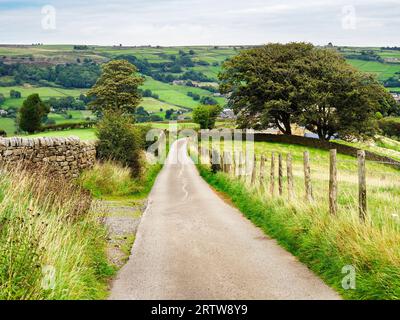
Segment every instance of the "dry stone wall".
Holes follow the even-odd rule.
[[[49,168],[52,172],[61,174],[66,177],[77,177],[82,170],[93,166],[96,158],[96,148],[95,143],[82,141],[78,138],[74,137],[64,138],[25,138],[14,137],[10,138],[0,138],[0,165],[5,164],[17,165],[20,163],[30,163],[38,166],[43,165]]]

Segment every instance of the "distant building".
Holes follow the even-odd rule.
[[[391,93],[393,97],[396,101],[398,103],[400,103],[400,93]]]
[[[306,131],[304,135],[304,137],[315,139],[320,139],[319,135],[318,134],[307,131]],[[331,136],[331,140],[337,140],[339,139],[338,134],[335,134],[332,138]]]
[[[186,85],[186,81],[184,80],[175,80],[171,83],[173,83],[173,85]]]
[[[233,111],[234,110],[229,109],[225,109],[220,113],[219,117],[222,119],[236,119],[236,117]]]
[[[400,61],[400,59],[399,58],[391,57],[387,57],[389,58],[385,58],[384,61],[387,63],[399,63]]]
[[[5,110],[0,109],[0,116],[7,116],[8,112]]]

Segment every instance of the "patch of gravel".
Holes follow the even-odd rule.
[[[129,217],[106,217],[105,219],[105,223],[107,227],[110,234],[110,235],[115,236],[123,236],[127,234],[131,235],[132,234],[136,234],[137,228],[140,222],[141,218],[141,217],[137,218]]]
[[[107,252],[109,260],[118,268],[122,267],[126,262],[128,260],[130,251],[139,225],[141,220],[142,214],[145,210],[147,206],[147,200],[136,200],[134,201],[101,201],[100,205],[105,213],[104,222],[109,233],[108,240],[108,247]]]

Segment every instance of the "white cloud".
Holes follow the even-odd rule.
[[[145,45],[244,44],[258,44],[270,42],[308,41],[320,44],[324,44],[331,41],[342,45],[398,45],[398,31],[400,27],[400,0],[319,0],[305,0],[301,2],[297,0],[249,0],[245,1],[233,0],[107,0],[88,1],[36,0],[28,1],[20,0],[8,1],[0,0],[0,30],[2,37],[0,41],[10,43],[30,43],[34,42],[53,43],[71,43]],[[57,30],[41,30],[41,5],[52,4],[57,9]],[[342,6],[352,5],[356,8],[357,18],[357,27],[353,30],[343,30],[341,21],[342,17]]]

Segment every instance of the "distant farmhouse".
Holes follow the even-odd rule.
[[[233,111],[234,110],[229,109],[225,109],[220,113],[219,118],[224,119],[229,119],[233,120],[237,118],[236,117]]]
[[[400,103],[400,93],[391,93],[393,97],[396,101],[398,103]]]

